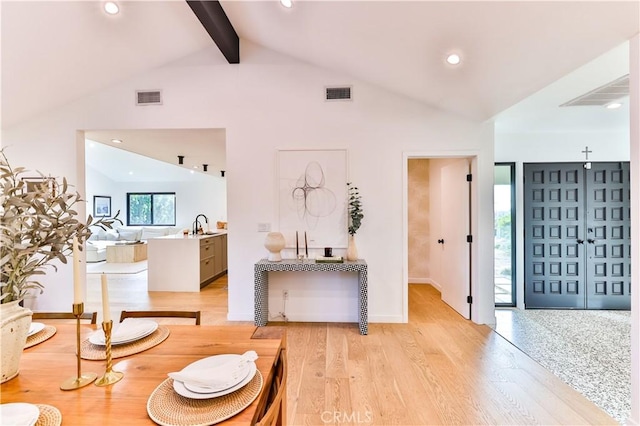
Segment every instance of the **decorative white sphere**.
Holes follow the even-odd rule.
[[[285,239],[282,233],[278,232],[271,232],[267,234],[264,245],[269,252],[268,260],[275,262],[283,260],[280,253],[285,246]]]

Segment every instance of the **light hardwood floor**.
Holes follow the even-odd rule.
[[[286,328],[288,349],[288,422],[292,425],[488,425],[617,424],[612,418],[486,326],[479,326],[465,320],[440,300],[440,294],[430,285],[409,285],[409,324],[369,324],[369,336],[360,336],[356,323],[269,323]],[[221,278],[198,293],[147,293],[145,275],[109,276],[112,317],[118,319],[121,309],[201,309],[203,324],[238,324],[226,321],[227,305],[226,277]],[[99,275],[89,276],[86,310],[100,310]]]

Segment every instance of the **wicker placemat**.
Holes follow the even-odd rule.
[[[60,426],[62,422],[62,417],[61,413],[57,408],[50,405],[42,404],[34,404],[40,409],[40,414],[36,423],[35,422],[35,426]]]
[[[258,397],[263,385],[263,379],[260,371],[256,371],[254,377],[247,385],[236,391],[226,395],[209,399],[192,399],[181,396],[174,391],[172,378],[168,378],[155,389],[149,398],[147,404],[147,411],[151,419],[158,424],[164,426],[202,426],[215,424],[234,416],[242,411],[247,407]]]
[[[158,326],[158,329],[148,336],[130,343],[119,345],[112,345],[112,359],[120,358],[141,352],[151,348],[161,343],[166,340],[170,333],[168,327]],[[97,345],[92,344],[87,338],[81,344],[81,358],[89,360],[106,360],[105,346]]]
[[[40,331],[32,335],[27,337],[26,343],[24,349],[26,349],[36,345],[45,341],[52,337],[56,333],[57,329],[53,326],[47,325]]]

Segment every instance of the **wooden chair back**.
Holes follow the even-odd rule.
[[[262,417],[256,424],[256,426],[281,426],[286,424],[286,397],[287,375],[287,370],[286,347],[282,347],[279,357],[275,367],[275,372],[273,380],[271,384],[267,401],[267,408],[265,413]]]
[[[169,317],[174,318],[191,318],[195,319],[195,324],[200,326],[201,318],[201,311],[184,311],[166,310],[161,311],[121,311],[120,322],[121,322],[126,318],[165,318]]]
[[[74,314],[70,312],[33,312],[32,317],[33,320],[60,319],[69,320],[75,320],[76,318]],[[90,320],[91,324],[97,324],[97,312],[84,312],[80,317],[81,320]]]

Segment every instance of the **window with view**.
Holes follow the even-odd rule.
[[[140,225],[156,225],[175,226],[175,214],[176,210],[175,205],[175,193],[127,193],[127,225],[133,226]]]

